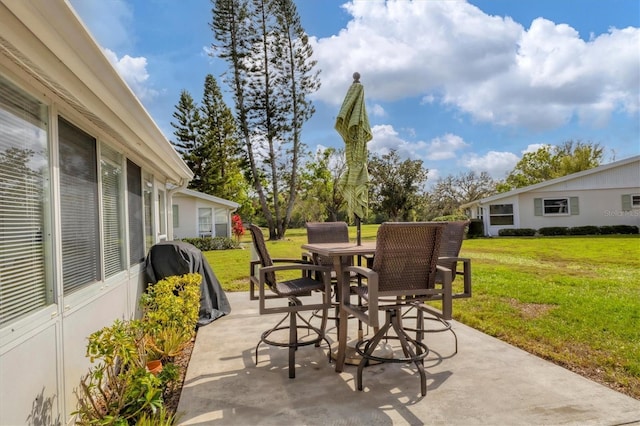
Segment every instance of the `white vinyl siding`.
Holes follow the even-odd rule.
[[[48,111],[47,107],[24,93],[0,77],[0,281],[0,327],[53,302],[53,286],[51,280],[51,228],[49,182],[48,131]]]
[[[102,143],[101,148],[102,203],[103,221],[104,263],[104,273],[107,278],[123,270],[125,266],[124,223],[124,206],[123,199],[124,195],[123,180],[124,176],[122,164],[122,156],[116,151]]]

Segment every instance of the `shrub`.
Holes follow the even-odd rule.
[[[436,217],[431,220],[434,221],[448,221],[446,222],[453,221],[463,221],[468,219],[467,216],[458,214],[454,214],[452,215],[448,215]]]
[[[543,227],[538,230],[538,234],[545,236],[558,236],[567,235],[568,231],[568,227]]]
[[[600,234],[600,229],[596,226],[581,226],[577,227],[572,227],[568,229],[568,235],[596,235]]]
[[[535,236],[536,232],[536,230],[535,229],[527,228],[516,228],[514,229],[500,229],[498,233],[499,236]]]
[[[73,412],[79,425],[127,425],[131,424],[172,425],[177,421],[176,417],[167,413],[164,407],[163,394],[179,376],[178,368],[172,363],[165,363],[161,372],[156,376],[148,371],[146,364],[149,359],[159,358],[169,360],[180,352],[195,334],[195,328],[198,320],[201,276],[197,274],[187,274],[182,276],[171,276],[148,287],[140,302],[143,312],[143,319],[126,321],[116,320],[111,327],[106,327],[91,334],[87,348],[87,355],[94,364],[86,375],[81,378],[80,389],[75,392],[78,402],[77,410]]]
[[[231,238],[223,237],[205,237],[201,238],[184,238],[180,240],[193,245],[197,248],[202,251],[221,250],[234,249],[241,248],[238,242]]]
[[[483,223],[481,219],[471,219],[468,230],[467,236],[470,238],[476,237],[480,237],[484,235],[484,227]]]
[[[162,360],[171,360],[174,356],[179,354],[195,335],[195,328],[198,320],[199,308],[201,275],[193,273],[180,276],[171,276],[148,286],[147,291],[141,296],[140,303],[143,314],[142,324],[146,335],[146,342],[152,355]]]
[[[626,225],[614,225],[614,229],[616,232],[614,233],[621,234],[638,234],[639,232],[639,228],[638,226]]]
[[[147,371],[143,329],[139,320],[124,321],[116,320],[113,325],[94,332],[89,338],[87,354],[92,362],[99,361],[96,365],[90,369],[89,373],[81,378],[80,390],[75,392],[78,399],[78,409],[71,414],[77,415],[76,424],[83,425],[106,424],[125,425],[144,414],[151,417],[163,405],[162,396],[162,381]]]

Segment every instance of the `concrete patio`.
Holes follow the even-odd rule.
[[[227,293],[233,312],[199,330],[178,408],[181,425],[417,425],[640,425],[640,401],[624,395],[459,323],[452,322],[459,339],[459,352],[454,356],[454,338],[450,332],[427,334],[427,343],[431,351],[425,362],[427,373],[427,396],[420,397],[420,380],[414,365],[383,364],[366,367],[363,375],[364,391],[354,391],[356,367],[347,365],[343,374],[335,373],[333,365],[328,363],[326,343],[319,348],[308,346],[299,349],[296,356],[296,379],[288,379],[287,349],[260,345],[259,364],[255,364],[254,349],[262,331],[276,323],[278,315],[259,316],[257,301],[250,301],[248,293]],[[329,338],[335,348],[335,326],[331,323]]]

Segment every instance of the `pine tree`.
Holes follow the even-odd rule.
[[[216,40],[221,44],[215,47],[217,55],[228,62],[232,72],[228,73],[236,104],[236,118],[243,138],[251,172],[252,181],[268,226],[270,239],[283,238],[293,210],[298,184],[298,167],[305,154],[300,135],[302,125],[313,113],[313,109],[306,96],[318,88],[317,74],[311,72],[316,63],[311,60],[312,51],[301,25],[295,6],[291,0],[216,0],[213,12],[214,20],[212,26]]]
[[[176,149],[181,155],[184,161],[194,174],[194,178],[190,183],[189,188],[197,188],[202,177],[201,168],[200,151],[199,146],[200,142],[199,137],[201,125],[201,120],[198,107],[194,102],[192,97],[188,91],[184,90],[181,93],[178,105],[176,105],[176,109],[172,115],[177,121],[169,123],[175,128],[174,135],[177,141],[172,141]]]
[[[234,199],[246,192],[240,168],[241,147],[237,137],[235,122],[232,112],[224,102],[221,90],[213,76],[209,74],[205,79],[203,99],[200,108],[202,119],[202,136],[203,146],[207,148],[205,154],[207,158],[205,169],[206,183],[207,188],[206,193],[228,199]]]

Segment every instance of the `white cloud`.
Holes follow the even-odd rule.
[[[382,155],[389,153],[391,150],[395,150],[401,159],[411,159],[413,160],[420,159],[424,161],[429,148],[427,143],[423,141],[417,141],[413,142],[403,139],[395,129],[390,125],[377,125],[372,127],[373,139],[369,142],[368,147],[369,151],[375,154]]]
[[[444,136],[435,138],[429,143],[427,158],[430,160],[442,160],[456,158],[456,152],[469,146],[460,136],[449,134],[445,134]]]
[[[140,56],[136,57],[126,54],[120,56],[115,52],[132,51],[136,38],[134,30],[135,26],[133,10],[130,4],[123,0],[96,1],[78,0],[71,0],[71,4],[96,40],[101,46],[106,56],[139,99],[147,103],[158,96],[159,92],[152,87],[149,80],[148,65],[147,58]]]
[[[114,52],[108,49],[104,49],[105,54],[109,60],[114,66],[118,72],[141,101],[146,101],[151,100],[158,95],[158,91],[148,87],[147,82],[149,75],[146,69],[147,65],[147,60],[143,57],[133,57],[126,55],[119,59]]]
[[[371,116],[378,117],[385,117],[386,113],[383,107],[379,104],[374,104],[367,113],[371,115]]]
[[[482,156],[475,154],[468,154],[463,158],[462,163],[465,167],[477,172],[486,172],[495,179],[503,179],[515,166],[520,159],[517,155],[509,152],[502,152],[490,151]]]
[[[329,103],[338,104],[349,85],[353,71],[360,71],[369,98],[381,103],[412,97],[424,104],[441,102],[468,114],[475,120],[505,126],[522,126],[535,130],[546,130],[559,127],[576,117],[584,124],[595,126],[605,125],[614,112],[637,113],[640,106],[638,95],[640,88],[639,28],[611,29],[605,34],[591,36],[589,40],[581,39],[577,31],[568,25],[539,18],[533,21],[528,30],[508,17],[489,16],[474,5],[461,1],[389,1],[353,1],[344,6],[353,17],[344,30],[330,38],[312,39],[315,55],[322,70],[323,84],[316,97]]]

